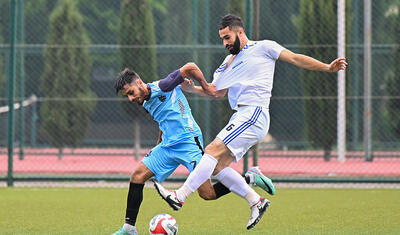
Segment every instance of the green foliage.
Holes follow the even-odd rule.
[[[9,23],[9,2],[4,1],[0,1],[0,44],[4,43],[4,40],[3,40],[6,36],[6,30],[8,30],[7,23]],[[6,90],[5,85],[6,85],[5,78],[6,80],[5,74],[5,70],[4,66],[5,66],[4,54],[0,53],[0,99],[5,98],[5,92]],[[3,105],[7,102],[0,100],[0,105]]]
[[[40,113],[42,121],[41,130],[46,136],[52,145],[58,148],[69,146],[75,147],[85,136],[89,123],[90,116],[94,109],[96,103],[92,101],[95,95],[90,89],[90,82],[91,62],[87,46],[89,41],[82,23],[82,18],[79,12],[77,11],[73,0],[62,0],[60,5],[53,12],[50,17],[50,28],[47,38],[47,44],[51,46],[45,50],[45,64],[44,73],[40,82],[40,89],[49,101],[43,103],[41,107]]]
[[[247,20],[246,19],[246,1],[240,0],[228,0],[227,7],[228,5],[228,13],[230,13],[238,16],[242,18],[243,21]],[[252,35],[247,35],[250,36]]]
[[[0,54],[0,99],[3,98],[5,98],[5,76],[4,71],[5,73],[4,66],[4,61],[3,56],[4,55]],[[0,43],[3,43],[3,41],[0,33]],[[1,106],[4,102],[0,100],[0,104]],[[1,28],[0,30],[1,33]],[[1,24],[0,26],[1,27]]]
[[[114,36],[117,35],[118,28],[119,12],[119,2],[112,0],[102,0],[100,5],[98,0],[79,0],[77,6],[83,17],[83,24],[89,36],[91,44],[117,44],[117,38]],[[91,54],[93,61],[94,67],[111,67],[118,62],[118,58],[115,56],[104,56],[104,53],[94,53]]]
[[[147,0],[123,0],[121,7],[119,27],[119,43],[121,47],[119,52],[121,61],[121,69],[128,67],[137,72],[144,81],[149,82],[157,79],[156,49],[154,47],[156,43],[155,41],[154,22],[151,6]]]
[[[154,21],[152,12],[152,8],[148,0],[123,0],[121,4],[118,39],[121,47],[119,51],[121,67],[121,69],[128,68],[132,69],[139,74],[139,75],[144,82],[151,82],[157,80],[157,61],[155,45],[155,38]],[[125,101],[122,104],[123,109],[128,113],[129,117],[142,116],[144,111],[142,108],[138,108],[136,104],[133,105]]]
[[[386,122],[389,126],[389,130],[393,133],[396,139],[400,139],[400,100],[392,97],[398,96],[400,92],[400,47],[398,46],[394,49],[394,54],[392,58],[393,64],[392,66],[393,70],[389,75],[385,86],[387,95],[392,98],[387,101],[385,111],[384,109],[384,114],[386,118]],[[396,14],[391,15],[392,21],[392,28],[394,33],[394,41],[400,42],[400,1],[398,5],[393,4],[392,8],[397,9]]]
[[[113,0],[102,0],[100,5],[98,0],[79,0],[77,6],[82,15],[84,19],[83,24],[87,30],[90,40],[92,44],[116,44],[117,40],[115,36],[118,30],[119,6],[117,2]]]
[[[167,10],[165,16],[165,17],[161,23],[163,28],[162,35],[162,44],[192,44],[192,12],[191,3],[187,1],[175,0],[169,0],[169,4],[166,6]],[[185,9],[185,11],[181,12],[180,9]],[[182,8],[177,8],[176,6],[180,6]]]
[[[49,15],[57,4],[57,1],[51,0],[36,0],[34,1],[24,1],[24,14],[25,22],[24,20],[25,27],[24,27],[26,38],[26,43],[32,43],[37,44],[45,42],[49,24]]]
[[[160,40],[159,44],[180,45],[188,45],[192,43],[192,12],[191,3],[187,1],[175,0],[170,0],[168,5],[166,7],[167,10],[166,13],[161,15],[162,19],[160,24],[157,26],[157,30],[160,35]],[[159,69],[159,74],[168,74],[179,67],[188,62],[192,60],[191,54],[163,54],[165,53],[159,55],[158,60],[159,64],[163,64]],[[180,9],[175,6],[181,6],[185,11],[181,12]]]
[[[10,18],[11,6],[11,1],[0,1],[0,34],[3,38],[4,39],[8,39],[9,37],[9,32],[11,27],[7,27],[11,24]]]
[[[309,140],[314,147],[322,147],[326,153],[330,152],[336,139],[337,101],[331,97],[337,97],[337,84],[336,73],[327,73],[305,70],[301,70],[301,79],[305,97],[313,97],[318,99],[308,99],[304,102],[306,129],[306,134]],[[337,7],[336,1],[326,0],[320,0],[316,1],[310,0],[302,0],[300,7],[300,14],[295,20],[296,25],[299,33],[298,45],[305,46],[301,49],[301,53],[311,56],[321,61],[329,62],[337,57],[336,47],[331,45],[337,45],[336,33],[337,31],[337,21],[336,17]],[[329,160],[328,155],[325,160]]]

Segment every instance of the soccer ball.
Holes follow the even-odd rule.
[[[169,235],[176,235],[178,231],[178,226],[176,220],[171,215],[164,213],[156,215],[152,218],[149,224],[149,232],[150,234]]]

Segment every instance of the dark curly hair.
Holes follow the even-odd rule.
[[[114,86],[117,95],[122,89],[123,89],[125,85],[130,84],[138,79],[140,79],[139,75],[135,72],[134,71],[127,68],[125,68],[118,76],[116,79]]]
[[[229,29],[231,29],[235,27],[239,27],[244,29],[244,27],[243,22],[241,18],[237,16],[232,14],[229,14],[222,17],[219,23],[219,30],[223,29],[229,26]]]

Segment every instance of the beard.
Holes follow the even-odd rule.
[[[143,88],[139,87],[139,89],[140,99],[139,97],[136,101],[136,103],[142,106],[144,102],[145,98],[145,90]]]
[[[237,55],[240,51],[240,42],[238,34],[236,34],[236,38],[235,39],[234,44],[233,44],[231,49],[228,49],[231,54],[233,55]],[[227,47],[230,46],[229,44]]]

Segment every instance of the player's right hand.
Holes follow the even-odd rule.
[[[338,72],[340,70],[345,70],[348,64],[346,61],[346,58],[338,58],[336,59],[329,64],[329,71],[332,72]]]
[[[194,82],[192,80],[185,78],[184,79],[184,83],[183,81],[180,85],[181,89],[187,92],[190,92],[194,90]]]

